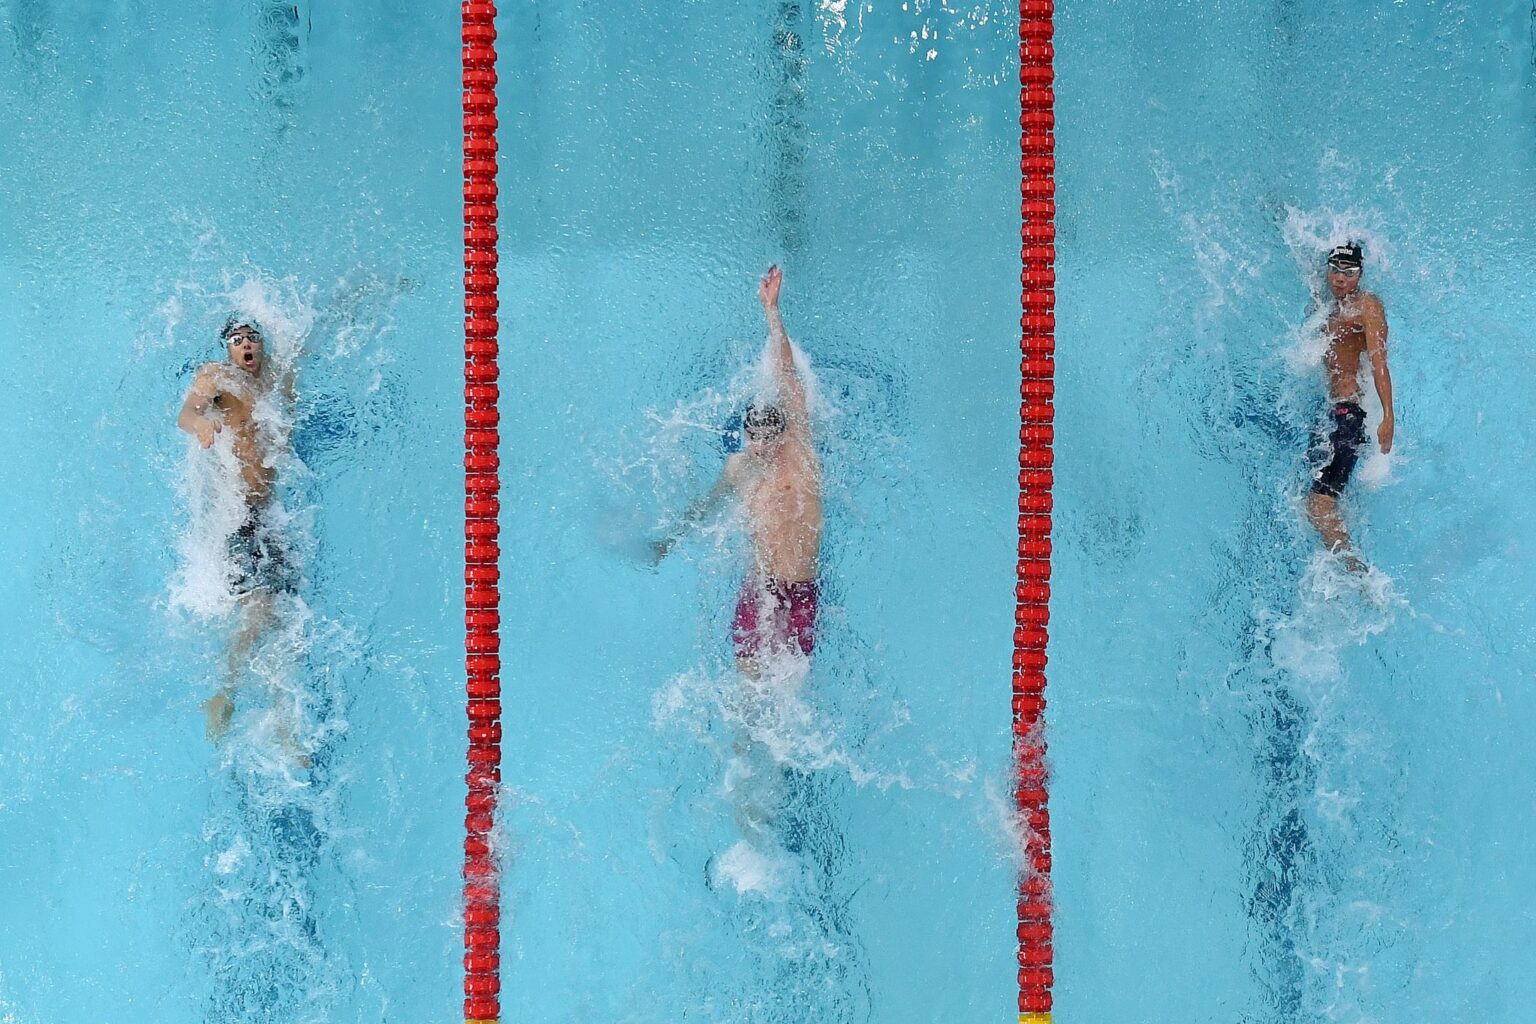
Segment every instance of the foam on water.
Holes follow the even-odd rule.
[[[1181,229],[1187,251],[1165,283],[1158,334],[1177,345],[1173,359],[1152,358],[1156,373],[1145,374],[1143,402],[1155,417],[1186,407],[1190,446],[1221,473],[1209,497],[1232,522],[1221,535],[1214,595],[1204,627],[1221,631],[1208,673],[1221,679],[1220,688],[1200,695],[1207,748],[1220,751],[1212,737],[1230,730],[1236,759],[1252,758],[1252,802],[1238,810],[1241,856],[1236,884],[1247,890],[1241,921],[1251,944],[1240,967],[1258,984],[1253,1020],[1372,1020],[1386,988],[1402,983],[1420,931],[1400,885],[1412,861],[1400,808],[1402,779],[1393,724],[1403,679],[1381,669],[1385,653],[1402,649],[1404,630],[1442,631],[1405,596],[1400,543],[1376,543],[1378,508],[1395,509],[1383,528],[1399,533],[1403,514],[1391,489],[1413,472],[1426,427],[1413,416],[1424,400],[1412,350],[1423,343],[1423,310],[1455,291],[1454,278],[1425,236],[1419,212],[1402,207],[1390,176],[1325,152],[1310,171],[1287,178],[1267,172],[1153,164],[1167,215]],[[1391,455],[1380,454],[1374,433],[1382,412],[1367,366],[1362,381],[1369,439],[1340,508],[1362,559],[1383,564],[1352,573],[1340,557],[1324,552],[1304,510],[1310,482],[1308,443],[1324,425],[1327,287],[1322,263],[1331,246],[1360,241],[1365,253],[1364,287],[1382,295],[1393,330],[1389,346],[1400,429]],[[1175,518],[1196,514],[1188,502],[1172,501],[1166,513]]]
[[[779,849],[765,851],[746,839],[738,841],[713,860],[711,867],[712,885],[729,884],[739,896],[751,893],[771,897],[780,892],[788,866],[786,857]]]
[[[741,674],[730,654],[729,619],[751,551],[739,508],[689,529],[662,570],[697,592],[699,652],[690,665],[655,683],[650,716],[670,776],[688,780],[652,813],[649,846],[657,861],[694,859],[693,878],[702,868],[706,913],[724,915],[723,949],[755,966],[726,987],[719,982],[698,996],[721,1020],[859,1019],[868,998],[862,947],[848,918],[850,847],[845,822],[856,794],[920,793],[973,803],[976,820],[990,827],[993,809],[970,756],[910,749],[907,708],[881,672],[866,643],[847,628],[839,606],[839,569],[866,531],[877,527],[892,488],[903,486],[892,384],[856,362],[814,361],[796,345],[796,369],[806,385],[823,477],[825,526],[817,649],[812,659],[790,650],[766,657],[756,675]],[[774,396],[770,346],[736,346],[737,362],[666,406],[646,410],[643,429],[606,448],[597,460],[606,479],[607,513],[597,529],[608,550],[647,563],[646,539],[682,529],[681,511],[710,486],[721,465],[725,425],[748,403]],[[697,836],[664,833],[682,826]]]
[[[1388,577],[1376,568],[1362,574],[1349,571],[1338,556],[1317,552],[1308,560],[1290,608],[1261,608],[1257,620],[1256,675],[1267,683],[1249,696],[1255,710],[1285,708],[1296,728],[1292,745],[1272,763],[1285,766],[1283,777],[1297,803],[1293,809],[1305,837],[1284,848],[1290,889],[1272,887],[1266,900],[1276,933],[1303,970],[1287,984],[1298,1009],[1333,1019],[1369,1021],[1360,1008],[1369,1004],[1372,966],[1379,943],[1401,941],[1405,931],[1387,924],[1392,915],[1394,862],[1400,854],[1391,834],[1393,791],[1389,744],[1374,706],[1385,696],[1359,692],[1364,679],[1349,667],[1355,653],[1397,625],[1398,598]],[[1284,963],[1275,963],[1276,978],[1285,975]]]
[[[353,627],[320,611],[326,596],[315,592],[316,542],[313,534],[319,478],[299,452],[316,453],[321,467],[344,461],[357,442],[356,429],[335,411],[354,412],[379,391],[378,368],[390,358],[379,342],[389,332],[388,306],[410,283],[356,270],[327,292],[248,267],[214,274],[212,283],[183,281],[158,311],[164,328],[139,340],[154,359],[187,334],[216,340],[200,346],[212,361],[224,356],[215,334],[227,315],[252,320],[265,334],[273,379],[297,370],[297,405],[286,408],[275,385],[261,393],[252,413],[277,480],[261,524],[280,541],[297,581],[297,592],[266,594],[262,600],[270,619],[242,664],[224,667],[233,634],[258,607],[236,596],[228,539],[248,517],[231,431],[220,432],[210,451],[188,438],[174,472],[183,521],[175,537],[178,560],[167,583],[166,609],[176,630],[202,633],[209,669],[195,685],[201,701],[233,673],[236,714],[209,774],[214,788],[204,829],[205,867],[212,889],[189,909],[186,942],[211,977],[208,1007],[215,1018],[323,1022],[350,975],[345,958],[324,943],[320,921],[336,912],[326,905],[327,876],[340,868],[329,858],[335,839],[348,833],[341,807],[342,748],[350,683],[367,670],[369,657]],[[199,360],[192,360],[179,383],[184,391]]]

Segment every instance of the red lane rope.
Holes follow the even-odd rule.
[[[1053,951],[1050,832],[1045,734],[1046,657],[1051,547],[1055,263],[1053,0],[1020,0],[1021,321],[1021,380],[1018,543],[1012,697],[1016,804],[1025,837],[1026,862],[1018,893],[1017,914],[1019,1008],[1021,1024],[1049,1024],[1052,1005]]]
[[[466,662],[469,733],[464,874],[465,968],[465,1019],[473,1023],[499,1019],[499,882],[489,843],[500,773],[499,586],[498,556],[499,458],[497,363],[495,5],[487,0],[467,0],[462,6],[463,43],[465,275]],[[1020,475],[1013,693],[1017,804],[1026,832],[1026,871],[1020,882],[1018,904],[1020,1022],[1050,1021],[1053,969],[1050,835],[1043,725],[1051,543],[1055,261],[1052,0],[1020,0],[1021,338]]]
[[[467,1024],[494,1024],[499,1018],[500,888],[490,842],[500,778],[499,495],[497,243],[495,5],[487,0],[467,0],[462,6],[463,129],[465,280],[465,574],[468,755],[464,858],[464,1014]]]

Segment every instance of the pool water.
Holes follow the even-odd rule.
[[[70,1016],[150,1022],[422,1019],[456,1005],[462,782],[459,443],[458,12],[372,2],[334,11],[258,2],[204,11],[167,4],[6,2],[0,4],[0,355],[5,432],[0,700],[8,730],[0,765],[0,1019],[27,1024]],[[292,459],[282,465],[281,503],[302,582],[244,681],[230,740],[217,752],[204,740],[202,704],[221,682],[231,622],[219,517],[229,478],[174,425],[194,368],[223,354],[216,332],[233,311],[261,320],[275,356],[300,364]],[[315,766],[296,772],[275,737],[291,719]]]
[[[1018,367],[1016,11],[998,2],[505,4],[500,18],[504,770],[502,1002],[506,1019],[734,1022],[1008,1020],[1016,1009],[1009,725]],[[1057,14],[1059,208],[1057,524],[1050,695],[1058,1020],[1218,1022],[1524,1020],[1532,913],[1531,686],[1530,356],[1533,24],[1529,5],[1165,2],[1138,9],[1065,4]],[[259,0],[209,13],[149,4],[0,1],[0,372],[4,422],[0,693],[0,1021],[405,1021],[458,1013],[463,770],[458,11],[380,0],[327,8]],[[816,656],[744,683],[730,658],[730,619],[747,557],[739,516],[712,519],[653,567],[646,549],[721,472],[730,423],[759,386],[765,333],[754,289],[770,263],[785,268],[784,315],[812,389],[827,518]],[[243,680],[229,739],[208,745],[200,706],[221,681],[234,618],[225,535],[237,524],[227,447],[204,453],[174,426],[183,395],[231,312],[261,321],[278,363],[297,367],[297,405],[261,414],[284,437],[277,522],[299,576]],[[1327,246],[1357,237],[1390,319],[1398,449],[1364,462],[1342,506],[1372,572],[1356,579],[1320,551],[1300,508],[1323,386],[1307,312]]]
[[[1052,690],[1059,1019],[1245,1021],[1525,1020],[1534,989],[1521,952],[1536,935],[1536,916],[1520,895],[1532,881],[1532,756],[1525,741],[1533,694],[1531,450],[1521,426],[1532,408],[1526,310],[1536,287],[1524,214],[1533,199],[1533,21],[1529,4],[1166,4],[1136,19],[1064,4],[1057,21],[1060,227],[1057,541]],[[1307,441],[1325,408],[1318,348],[1305,323],[1326,248],[1353,236],[1367,248],[1363,283],[1385,302],[1397,424],[1394,453],[1364,460],[1343,500],[1345,516],[1374,572],[1358,583],[1325,558],[1301,511]]]
[[[503,61],[503,290],[504,486],[504,656],[516,710],[504,716],[510,868],[503,1004],[532,1019],[771,1021],[993,1019],[1016,1013],[1008,704],[1017,420],[1016,27],[1004,9],[860,12],[851,5],[756,4],[736,7],[633,3],[622,16],[570,5],[508,7],[500,34],[519,54]],[[733,666],[728,633],[746,556],[739,525],[728,515],[691,534],[654,573],[643,566],[637,542],[670,527],[722,470],[724,429],[756,390],[765,336],[756,283],[772,262],[782,265],[785,324],[808,361],[826,504],[819,639],[808,676],[744,687]],[[770,829],[743,830],[739,806],[770,805]]]

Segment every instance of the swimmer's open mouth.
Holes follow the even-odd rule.
[[[254,353],[246,352],[243,357],[243,360],[246,365],[253,365],[255,361]]]

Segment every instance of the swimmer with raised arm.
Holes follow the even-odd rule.
[[[732,630],[737,664],[743,673],[756,679],[764,660],[794,652],[809,657],[813,647],[819,594],[818,563],[823,525],[820,466],[813,445],[806,389],[795,367],[792,350],[778,307],[783,273],[774,265],[760,283],[759,297],[767,319],[774,398],[748,406],[743,421],[746,450],[730,455],[715,486],[684,513],[685,527],[709,516],[729,494],[739,498],[746,518],[753,559],[737,601]],[[654,546],[659,561],[678,538],[674,534]]]
[[[226,430],[231,434],[231,449],[239,466],[239,484],[245,504],[245,519],[226,544],[234,570],[233,589],[239,604],[239,626],[229,649],[223,686],[203,704],[209,740],[217,742],[228,730],[234,710],[233,693],[254,647],[275,621],[274,598],[277,593],[293,593],[298,582],[284,542],[270,521],[279,441],[256,420],[256,403],[272,394],[290,409],[294,401],[294,373],[291,368],[279,378],[267,355],[265,339],[256,323],[232,316],[220,333],[227,351],[226,361],[205,363],[198,369],[184,402],[176,425],[197,438],[204,450],[213,447],[218,436]],[[302,764],[292,742],[291,728],[285,723],[279,726],[279,739]]]
[[[1360,289],[1364,255],[1358,242],[1333,247],[1327,259],[1327,285],[1333,297],[1324,327],[1327,343],[1324,359],[1330,402],[1329,425],[1314,438],[1312,449],[1321,467],[1316,468],[1307,503],[1307,515],[1329,550],[1341,554],[1350,571],[1362,572],[1367,568],[1354,549],[1336,504],[1369,440],[1365,428],[1366,415],[1360,403],[1363,393],[1361,378],[1363,360],[1367,359],[1383,412],[1376,436],[1382,453],[1391,452],[1395,427],[1392,387],[1387,358],[1388,327],[1383,305],[1378,296]]]

